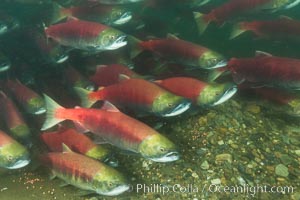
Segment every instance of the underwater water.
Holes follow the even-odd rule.
[[[0,129],[27,149],[30,156],[30,163],[22,167],[15,165],[13,169],[2,163],[5,157],[15,150],[1,151],[3,145],[0,140],[0,200],[29,200],[42,199],[93,200],[99,199],[132,200],[148,199],[152,200],[177,199],[199,200],[204,199],[300,199],[300,142],[299,138],[300,100],[299,96],[300,62],[300,5],[295,1],[271,1],[265,5],[250,9],[251,0],[232,1],[228,0],[193,1],[181,0],[146,0],[138,2],[121,4],[109,4],[116,1],[60,0],[3,0],[0,4],[0,110]],[[67,146],[75,153],[65,148],[57,165],[62,165],[55,168],[55,160],[49,161],[47,156],[51,149],[40,136],[49,132],[60,133],[68,128],[83,132],[89,131],[87,136],[113,154],[115,163],[106,162],[107,168],[113,168],[125,177],[128,188],[115,196],[97,194],[94,189],[79,189],[84,184],[92,184],[96,178],[88,179],[95,164],[87,156],[79,158],[72,145]],[[147,138],[149,134],[165,136],[156,141],[158,146],[166,140],[177,147],[161,157],[147,155],[151,144],[142,150],[138,143],[141,137]],[[117,85],[126,85],[110,93],[101,93],[96,100],[107,100],[114,105],[94,104],[92,108],[102,112],[88,115],[86,110],[72,109],[76,106],[87,107],[83,102],[84,91],[108,91]],[[270,30],[257,26],[256,31],[247,31],[234,38],[229,38],[240,22],[263,21],[275,21],[281,19],[288,25],[292,19],[291,26],[272,25]],[[202,81],[189,83],[179,79],[171,83],[175,91],[160,98],[150,96],[161,92],[163,81],[174,77],[187,77]],[[202,33],[196,13],[208,13],[220,7],[220,19],[210,22]],[[134,72],[122,71],[116,76],[104,75],[100,79],[95,74],[113,64],[122,65]],[[43,94],[48,95],[59,104],[71,110],[64,123],[56,118],[58,110]],[[213,59],[215,65],[222,64],[220,68],[208,67],[201,62],[203,53],[212,50],[219,55]],[[250,70],[245,73],[233,67],[246,65],[235,63],[235,59],[251,58]],[[196,101],[185,94],[206,86],[207,96],[198,94]],[[29,133],[14,132],[14,123],[28,126]],[[111,13],[118,8],[125,14],[115,24]],[[78,24],[78,20],[106,24],[104,28],[109,37],[102,36],[103,25]],[[144,94],[147,101],[153,97],[156,103],[143,105]],[[158,39],[167,40],[160,46],[150,42]],[[81,145],[81,139],[66,138],[64,144],[70,140]],[[221,76],[211,81],[211,74],[220,72]],[[85,7],[82,11],[71,11],[66,8]],[[143,41],[151,41],[143,46],[144,52],[137,44]],[[223,3],[234,2],[227,9],[221,8]],[[136,79],[143,80],[127,86],[126,82]],[[63,164],[65,157],[70,154],[74,157]],[[296,4],[287,8],[283,7],[287,2]],[[227,90],[218,90],[218,86],[228,86]],[[114,117],[114,113],[123,113],[120,118]],[[81,128],[70,122],[77,120]],[[143,92],[130,93],[132,88]],[[85,115],[91,120],[81,122]],[[236,10],[233,5],[243,2]],[[121,36],[126,33],[126,44]],[[278,61],[279,70],[273,68]],[[111,174],[107,173],[105,177],[110,180]],[[173,46],[179,41],[189,41]],[[280,63],[276,58],[285,58]],[[103,136],[100,142],[96,135]],[[108,44],[107,40],[113,40],[113,44]],[[53,179],[51,169],[57,177]],[[137,50],[143,51],[133,56]],[[46,155],[46,159],[41,159],[41,155]],[[62,168],[62,175],[57,172]],[[256,51],[264,52],[256,55]],[[109,136],[113,133],[115,138]]]

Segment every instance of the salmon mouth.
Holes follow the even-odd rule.
[[[11,63],[9,62],[4,62],[0,64],[0,72],[2,72],[6,71],[10,69]]]
[[[174,151],[170,152],[163,156],[158,158],[148,158],[151,160],[157,162],[170,162],[178,160],[180,157],[179,153],[177,151]]]
[[[295,0],[297,1],[291,1],[293,2],[289,3],[285,6],[284,5],[284,9],[288,9],[292,8],[296,6],[300,3],[300,0]]]
[[[233,85],[227,89],[221,96],[221,98],[217,100],[217,101],[213,103],[213,107],[214,106],[221,104],[231,98],[237,91],[237,86],[235,85]]]
[[[204,0],[202,1],[196,4],[198,5],[195,5],[199,7],[204,5],[208,3],[210,1],[208,0]]]
[[[0,25],[0,35],[1,35],[7,32],[8,31],[8,27],[5,25]]]
[[[60,64],[66,61],[69,57],[69,56],[65,54],[66,55],[63,55],[59,56],[57,60],[56,61],[57,64]]]
[[[47,111],[46,108],[42,107],[40,108],[38,108],[34,113],[35,115],[39,115],[45,113]]]
[[[114,50],[124,46],[127,45],[127,41],[126,40],[127,36],[125,35],[121,35],[123,36],[119,36],[117,40],[114,41],[111,45],[106,48],[108,50]]]
[[[227,60],[222,60],[217,63],[217,64],[210,68],[211,69],[219,68],[227,66]]]
[[[11,166],[7,167],[7,169],[17,169],[27,166],[30,162],[30,160],[26,159],[24,160],[20,160],[15,163]]]
[[[191,104],[191,102],[187,100],[186,101],[176,106],[175,108],[168,112],[162,115],[164,117],[169,117],[176,116],[181,114],[190,108]]]
[[[126,191],[130,189],[130,186],[128,185],[122,185],[118,186],[112,190],[108,192],[99,192],[101,191],[97,192],[97,193],[107,196],[116,196],[120,194],[125,192]]]
[[[131,12],[127,12],[125,13],[117,20],[112,23],[115,25],[120,25],[124,24],[128,22],[132,19],[132,14]]]

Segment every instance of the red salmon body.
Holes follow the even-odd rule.
[[[72,20],[65,23],[58,24],[48,27],[45,31],[46,35],[49,37],[59,41],[62,40],[73,40],[77,38],[93,39],[99,36],[100,33],[104,30],[108,28],[107,26],[97,23],[78,20]]]
[[[257,94],[263,97],[264,98],[279,104],[287,104],[291,101],[296,98],[296,96],[292,94],[282,90],[280,90],[273,88],[254,88],[256,94]]]
[[[154,40],[144,41],[140,43],[141,47],[145,50],[151,51],[158,55],[168,59],[179,61],[181,61],[180,63],[188,64],[192,66],[197,66],[198,64],[198,60],[203,54],[204,53],[208,51],[209,50],[205,47],[200,46],[183,40],[169,39],[158,39]]]
[[[192,100],[195,102],[196,102],[198,97],[201,92],[208,84],[199,80],[193,78],[183,77],[173,77],[175,78],[170,78],[159,81],[158,82],[159,85],[164,88],[170,91],[175,94],[179,95]]]
[[[20,125],[26,124],[25,123],[21,115],[17,109],[14,103],[2,92],[0,92],[0,103],[1,103],[0,107],[1,113],[6,123],[8,128],[14,128]]]
[[[126,39],[126,35],[120,31],[117,30],[99,23],[92,22],[88,21],[78,20],[72,20],[62,23],[53,25],[49,27],[45,30],[47,37],[51,38],[57,42],[63,45],[75,48],[92,52],[97,52],[107,50],[114,50],[126,45],[127,43]]]
[[[251,31],[256,35],[260,37],[272,38],[287,39],[285,38],[295,39],[299,39],[300,37],[300,22],[295,20],[289,19],[278,19],[280,20],[266,21],[262,21],[244,22],[240,23],[240,29],[244,30],[248,31],[247,30]]]
[[[228,19],[229,19],[233,17],[258,8],[263,6],[273,1],[274,0],[231,0],[220,6],[214,9],[203,18],[208,22],[213,21],[220,23],[222,23]]]
[[[62,147],[63,142],[66,145],[76,152],[78,152],[84,154],[88,151],[96,146],[86,135],[79,133],[73,129],[67,129],[61,131],[45,133],[41,135],[41,139],[45,142],[51,151],[58,152],[62,152],[63,148]]]
[[[42,162],[47,166],[65,175],[80,177],[87,181],[88,182],[92,181],[94,176],[101,170],[102,166],[98,161],[94,160],[78,154],[72,153],[49,153],[45,155],[40,157]]]
[[[90,109],[82,108],[68,109],[64,108],[59,105],[49,97],[45,95],[45,98],[47,106],[47,113],[46,120],[41,130],[45,130],[65,120],[71,120],[86,130],[90,131],[96,135],[100,136],[103,139],[111,144],[116,146],[122,149],[137,153],[148,159],[158,162],[170,162],[179,159],[179,155],[174,144],[169,140],[150,127],[143,123],[120,112],[118,109],[108,102],[105,102],[101,109]]]
[[[152,83],[142,79],[129,79],[121,82],[101,89],[95,92],[89,94],[89,98],[101,100],[102,99],[112,102],[114,104],[121,106],[125,104],[130,106],[134,106],[138,107],[143,106],[151,106],[155,99],[161,95],[167,92],[167,91]]]
[[[15,140],[2,131],[0,129],[0,148],[8,144],[10,144],[17,141],[15,141]]]
[[[244,81],[251,83],[267,84],[268,85],[293,89],[300,89],[300,60],[289,58],[278,57],[270,56],[261,56],[261,57],[238,59],[233,58],[229,61],[228,68],[231,72],[233,77],[238,84]]]
[[[137,151],[138,145],[146,138],[154,134],[158,134],[156,131],[144,124],[120,112],[92,109],[79,108],[75,109],[65,109],[61,108],[56,110],[55,114],[55,118],[64,120],[67,119],[77,122],[83,125],[87,129],[96,134],[104,138],[109,142],[123,149],[129,149]]]
[[[96,71],[94,75],[90,76],[90,78],[89,78],[91,81],[99,86],[107,86],[115,84],[119,82],[120,82],[120,75],[123,74],[129,77],[135,77],[140,76],[134,72],[127,67],[119,64],[112,64],[110,65],[99,65],[96,67]]]
[[[7,90],[8,88],[12,94],[13,93],[14,97],[15,96],[18,101],[23,102],[27,102],[34,98],[38,96],[35,92],[21,83],[17,80],[16,81],[10,80],[9,79],[6,83]]]

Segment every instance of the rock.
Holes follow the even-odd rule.
[[[145,160],[144,162],[143,160],[142,167],[146,169],[144,170],[150,170],[150,166],[151,166],[153,162],[149,160]]]
[[[198,174],[195,172],[193,172],[192,175],[192,177],[197,178],[199,178]]]
[[[221,184],[221,180],[218,178],[214,179],[212,179],[211,182],[211,184],[216,185]]]
[[[293,159],[286,154],[282,154],[280,158],[280,160],[281,160],[283,164],[287,165],[291,163],[292,163]]]
[[[285,165],[281,164],[280,164],[276,166],[275,169],[275,174],[279,176],[286,177],[290,174],[289,173],[288,169]]]
[[[230,162],[228,163],[232,163],[232,155],[230,154],[225,154],[227,153],[223,154],[216,155],[216,158],[215,159],[216,163],[221,163],[225,161]]]
[[[254,104],[249,104],[251,105],[246,106],[245,110],[251,113],[255,114],[259,114],[261,110],[260,111],[260,107]]]
[[[204,160],[206,161],[202,162],[201,166],[200,164],[201,169],[205,170],[209,169],[209,165],[208,161]]]
[[[219,146],[220,145],[224,145],[225,144],[223,140],[219,140],[221,141],[218,141]]]

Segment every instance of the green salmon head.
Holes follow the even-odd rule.
[[[115,196],[120,194],[128,190],[129,189],[129,185],[127,181],[123,175],[114,169],[108,166],[104,166],[104,167],[100,172],[96,174],[93,180],[93,184],[92,188],[96,193],[107,196]]]
[[[32,145],[32,140],[31,133],[29,127],[25,124],[20,124],[16,126],[11,128],[10,129],[11,134],[13,135],[20,140],[22,144],[26,145],[27,147],[31,147]]]
[[[25,166],[29,164],[30,162],[29,153],[26,148],[17,142],[13,142],[11,143],[0,147],[0,167],[3,167],[9,169],[17,169]]]
[[[145,139],[139,146],[139,150],[138,150],[141,155],[146,158],[152,160],[156,162],[169,162],[178,160],[180,156],[174,144],[168,139],[162,135],[158,134],[154,134]]]
[[[117,7],[113,8],[110,14],[109,18],[110,18],[109,20],[111,24],[116,26],[125,24],[125,23],[129,22],[132,18],[132,13],[129,11],[128,11],[121,7]]]
[[[152,105],[152,112],[159,116],[165,117],[169,117],[178,115],[184,112],[190,108],[191,104],[192,103],[188,100],[184,98],[173,94],[168,92],[165,92],[165,93],[161,95],[157,98],[154,101]]]
[[[207,50],[206,52],[202,54],[198,61],[201,68],[207,69],[211,69],[223,67],[227,65],[227,61],[226,60],[223,56],[218,53],[213,51]]]
[[[197,101],[197,105],[202,106],[214,106],[222,103],[226,101],[232,97],[237,91],[237,86],[231,83],[227,83],[225,84],[211,84],[206,87],[201,93],[198,97]]]
[[[36,115],[42,114],[46,112],[45,102],[44,102],[43,98],[39,97],[41,96],[37,96],[32,98],[26,103],[28,104],[27,108],[28,112]]]
[[[96,146],[92,148],[84,154],[87,156],[93,158],[97,160],[101,160],[104,161],[109,156],[110,152],[105,148],[99,145]]]
[[[127,36],[123,33],[115,29],[111,28],[107,28],[100,33],[99,38],[99,47],[96,47],[95,46],[96,50],[99,48],[99,50],[114,50],[124,46],[127,44],[126,38]]]

